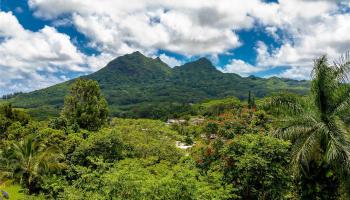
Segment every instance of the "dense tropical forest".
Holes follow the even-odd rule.
[[[347,75],[350,69],[350,62],[348,58],[332,64],[323,56],[315,60],[309,92],[302,94],[283,92],[258,96],[256,91],[244,89],[246,99],[243,100],[234,96],[183,104],[178,107],[179,112],[172,116],[157,114],[157,110],[153,110],[154,116],[135,119],[111,117],[109,101],[105,97],[106,91],[101,91],[105,86],[94,79],[80,78],[71,83],[59,115],[41,120],[31,117],[25,108],[18,108],[10,101],[3,101],[0,110],[0,199],[137,199],[199,199],[257,199],[261,200],[278,199],[350,199],[350,144],[349,133],[350,89]],[[113,95],[126,97],[123,93]],[[164,74],[171,73],[164,69]],[[48,89],[52,90],[61,85]]]

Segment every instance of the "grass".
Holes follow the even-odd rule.
[[[22,192],[21,192],[23,188],[19,185],[17,184],[13,184],[10,182],[6,182],[0,185],[0,190],[4,190],[5,191],[9,194],[10,200],[16,200],[25,199],[25,194]]]

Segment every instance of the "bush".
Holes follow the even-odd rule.
[[[89,158],[97,157],[101,158],[106,162],[113,162],[121,159],[122,157],[124,146],[122,142],[117,134],[110,130],[102,130],[95,134],[90,134],[86,140],[82,141],[80,145],[77,147],[72,155],[72,163],[83,166],[89,166],[92,164]]]
[[[231,183],[238,188],[240,196],[244,199],[283,199],[284,195],[289,191],[291,177],[288,171],[288,163],[290,143],[268,136],[256,134],[245,134],[234,138],[230,143],[226,145],[222,152],[222,169],[225,176],[224,180],[228,183]]]
[[[189,159],[174,165],[166,161],[158,162],[156,158],[149,157],[148,159],[126,159],[116,163],[113,167],[100,176],[92,175],[84,175],[95,177],[89,180],[92,182],[85,182],[83,184],[76,185],[83,182],[79,180],[71,186],[66,187],[65,191],[62,195],[62,199],[130,199],[134,200],[153,199],[167,199],[172,200],[185,199],[189,200],[193,199],[215,199],[220,200],[236,197],[232,193],[232,186],[221,184],[222,175],[218,173],[211,173],[209,177],[202,176],[192,163],[194,162]],[[96,187],[91,188],[92,184]]]

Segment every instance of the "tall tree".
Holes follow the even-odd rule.
[[[252,96],[250,89],[248,95],[248,108],[251,109],[255,108],[256,107],[255,103],[255,99],[253,94]]]
[[[103,96],[101,95],[100,88],[97,82],[93,80],[83,79],[77,79],[71,86],[70,90],[70,94],[65,98],[64,107],[62,112],[62,116],[67,119],[69,124],[78,124],[80,128],[89,130],[94,131],[98,130],[107,121],[108,113],[108,106],[107,102]]]
[[[350,69],[350,63],[349,56],[342,57],[339,62],[335,62],[332,66],[325,55],[314,61],[314,68],[312,74],[312,86],[310,95],[304,98],[300,98],[295,95],[286,94],[272,97],[268,103],[269,107],[276,110],[280,113],[284,113],[285,117],[280,117],[281,127],[275,133],[278,137],[293,141],[292,158],[292,162],[294,171],[301,179],[301,195],[303,199],[337,199],[339,184],[343,179],[349,179],[350,163],[350,150],[349,127],[345,120],[344,115],[349,115],[350,107],[350,88],[348,84],[347,74]]]

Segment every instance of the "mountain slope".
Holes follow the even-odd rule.
[[[88,76],[90,78],[98,81],[101,85],[118,84],[124,84],[126,80],[126,82],[149,82],[149,81],[153,82],[158,80],[162,80],[168,76],[169,76],[171,72],[171,68],[164,63],[158,58],[154,59],[146,57],[139,52],[134,52],[134,53],[119,57],[113,60],[107,64],[107,66],[96,72]]]
[[[150,109],[157,107],[164,107],[176,104],[193,103],[212,98],[221,98],[231,96],[235,96],[242,99],[246,98],[250,89],[257,97],[262,97],[269,94],[283,90],[304,94],[308,92],[309,84],[307,81],[299,81],[287,79],[273,78],[265,79],[252,76],[244,78],[236,74],[223,73],[215,68],[210,61],[205,58],[176,67],[172,69],[164,63],[158,58],[155,59],[146,57],[138,52],[115,58],[104,67],[95,73],[82,77],[98,81],[105,96],[110,106],[112,114],[117,116],[140,117],[137,113],[142,112],[147,115]],[[10,100],[15,106],[20,107],[29,108],[35,116],[44,117],[47,115],[55,115],[63,104],[63,100],[68,91],[69,86],[74,80],[51,86],[51,87],[24,94],[17,95]]]

